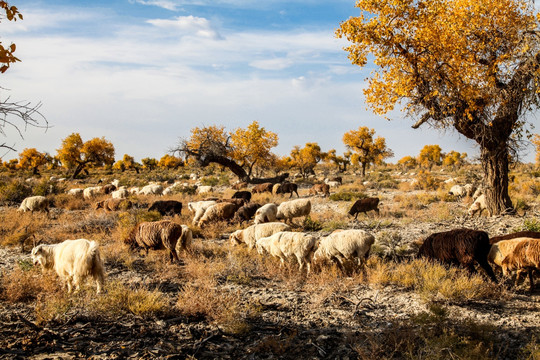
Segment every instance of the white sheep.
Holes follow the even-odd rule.
[[[250,250],[255,247],[256,241],[264,237],[268,237],[278,232],[291,230],[290,226],[286,224],[279,222],[269,222],[271,223],[258,224],[252,225],[247,228],[242,230],[238,230],[232,233],[229,237],[232,245],[240,244],[245,243]]]
[[[161,195],[163,192],[163,186],[160,184],[151,184],[144,186],[138,193],[138,194],[143,195]]]
[[[308,199],[294,199],[296,200],[287,201],[280,204],[277,209],[276,219],[280,220],[288,221],[292,222],[292,219],[298,217],[303,216],[307,217],[310,213],[311,209],[311,201]]]
[[[42,211],[49,212],[49,202],[47,198],[43,196],[32,196],[24,199],[21,204],[17,211],[21,212],[31,211],[32,213],[35,211]]]
[[[198,186],[197,191],[198,194],[206,194],[212,192],[213,190],[212,186]]]
[[[125,188],[121,188],[117,190],[116,190],[111,193],[112,198],[115,199],[124,199],[128,197],[129,195],[129,193],[127,189]]]
[[[338,262],[341,267],[344,268],[346,260],[356,260],[357,265],[360,266],[368,258],[371,247],[375,240],[374,236],[364,230],[350,229],[348,230],[334,232],[328,236],[321,239],[315,252],[314,257],[315,261],[322,259],[325,259]]]
[[[188,205],[188,209],[195,214],[192,223],[195,227],[204,214],[207,208],[217,203],[217,202],[213,200],[209,200],[207,201],[189,202]]]
[[[88,187],[83,190],[83,197],[86,199],[90,199],[100,194],[101,192],[102,186],[96,186],[94,187]]]
[[[471,216],[474,216],[478,211],[478,215],[482,215],[481,214],[484,209],[487,209],[486,198],[484,194],[482,194],[475,200],[469,208],[467,213]]]
[[[256,245],[258,253],[262,255],[266,252],[275,257],[279,257],[281,262],[282,267],[286,260],[295,257],[299,264],[300,272],[306,265],[308,274],[311,269],[311,261],[315,248],[316,240],[314,236],[309,234],[297,232],[290,232],[287,231],[275,233],[269,237],[265,237],[257,240]]]
[[[74,188],[67,191],[67,193],[68,195],[78,197],[82,197],[83,195],[83,189],[79,188]]]
[[[471,184],[466,184],[464,185],[453,185],[449,191],[449,194],[454,196],[459,197],[471,196],[472,194],[475,189],[473,185]]]
[[[257,210],[254,217],[254,222],[255,224],[259,224],[276,221],[277,209],[277,205],[272,203],[269,203],[264,205],[258,209]]]
[[[34,265],[38,264],[47,269],[53,268],[59,277],[64,281],[67,286],[68,294],[72,291],[73,286],[78,290],[80,285],[80,281],[84,280],[87,276],[91,276],[96,282],[97,286],[97,293],[100,293],[104,282],[105,274],[103,263],[101,259],[98,244],[94,241],[83,239],[76,240],[67,240],[61,243],[52,245],[39,245],[33,248],[31,255]]]
[[[338,181],[330,180],[327,178],[325,178],[324,181],[324,183],[328,185],[332,188],[336,188],[340,186],[341,185]]]
[[[113,185],[117,188],[119,188],[119,182],[121,182],[117,179],[115,179],[110,183]]]

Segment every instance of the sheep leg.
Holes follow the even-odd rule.
[[[479,264],[484,270],[493,282],[496,283],[498,282],[494,272],[492,268],[486,259],[481,259],[483,260],[478,261]]]
[[[529,268],[528,267],[528,271],[530,286],[530,292],[533,292],[534,288],[535,288],[534,283],[533,273],[533,269]]]

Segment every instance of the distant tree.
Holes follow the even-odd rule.
[[[441,165],[442,161],[442,151],[439,145],[425,145],[421,150],[418,159],[418,163],[422,166],[431,170],[434,165]]]
[[[257,122],[253,122],[246,130],[237,130],[232,134],[227,133],[223,126],[211,126],[191,129],[191,138],[182,140],[174,151],[184,155],[186,162],[190,163],[194,160],[199,166],[204,167],[214,163],[229,169],[242,181],[257,183],[269,181],[278,181],[286,177],[272,178],[252,178],[252,171],[255,164],[269,163],[273,159],[270,149],[275,142],[277,146],[277,136],[273,133],[267,131],[259,126]]]
[[[19,155],[19,168],[24,169],[28,169],[32,170],[33,174],[35,175],[39,174],[39,167],[44,165],[47,163],[47,159],[46,154],[42,153],[38,151],[34,148],[25,148]]]
[[[397,162],[404,170],[409,170],[417,167],[418,165],[417,159],[411,156],[406,156],[402,158]]]
[[[363,67],[368,64],[376,64],[364,93],[368,104],[379,114],[385,114],[400,106],[416,121],[412,128],[417,128],[426,123],[436,128],[453,128],[467,138],[475,141],[480,147],[480,157],[487,185],[485,194],[489,214],[494,215],[514,211],[508,192],[510,159],[515,155],[528,124],[527,115],[538,108],[540,80],[540,46],[539,25],[540,21],[534,3],[528,0],[473,0],[387,1],[357,0],[356,5],[362,14],[342,22],[337,32],[337,37],[344,37],[352,43],[346,49],[353,64]]]
[[[83,142],[78,133],[74,133],[63,139],[61,147],[57,149],[58,157],[65,168],[69,171],[73,171],[71,178],[76,178],[83,170],[88,173],[87,166],[112,166],[114,162],[114,156],[115,150],[113,144],[104,138],[96,138]]]
[[[330,149],[332,150],[329,150],[325,159],[327,161],[333,163],[337,166],[338,170],[338,172],[344,172],[347,170],[347,166],[350,165],[351,161],[351,157],[352,153],[349,151],[344,152],[343,156],[337,155],[335,149]]]
[[[359,130],[352,130],[344,134],[343,141],[347,148],[354,152],[354,160],[361,164],[362,170],[362,176],[365,176],[366,168],[371,164],[381,164],[385,158],[393,156],[392,150],[387,147],[385,138],[381,137],[374,138],[375,130],[367,127],[359,127]]]
[[[126,168],[125,164],[123,160],[118,160],[113,164],[112,169],[123,172],[127,169]]]
[[[146,170],[146,169],[150,171],[154,170],[157,166],[158,165],[158,161],[154,158],[143,158],[142,160],[141,158],[142,168]]]
[[[247,176],[252,177],[253,169],[256,165],[260,168],[269,168],[273,159],[271,149],[278,145],[278,138],[277,134],[267,130],[259,125],[258,121],[254,121],[245,129],[239,128],[234,131],[230,136],[232,152],[231,153],[232,158],[238,162],[242,168],[246,169]]]
[[[182,159],[168,154],[165,154],[160,160],[158,163],[158,166],[163,168],[172,169],[176,169],[184,165]]]
[[[0,100],[0,134],[6,135],[5,130],[8,126],[12,128],[22,137],[22,128],[29,126],[47,128],[47,121],[39,111],[41,104],[33,105],[27,102],[13,102],[8,98],[4,100]],[[5,73],[13,63],[21,61],[14,54],[17,46],[13,43],[8,46],[4,46],[0,41],[0,73]],[[23,16],[15,6],[10,6],[7,1],[0,1],[0,12],[5,14],[5,18],[10,21],[22,20]],[[15,149],[3,142],[0,147],[14,151]],[[22,121],[22,126],[19,125],[19,121]],[[44,123],[42,126],[42,120]]]
[[[17,159],[12,159],[8,161],[3,163],[3,166],[7,169],[11,170],[15,170],[17,169],[19,164],[19,160]]]
[[[294,146],[290,154],[290,158],[289,162],[291,166],[298,169],[300,173],[304,178],[311,174],[314,174],[314,169],[317,164],[323,159],[325,155],[321,150],[320,146],[316,143],[306,143],[304,147],[300,149],[300,146]]]
[[[124,154],[122,161],[126,170],[135,170],[136,173],[139,174],[139,170],[141,166],[139,163],[135,162],[134,157],[131,156],[127,154]]]
[[[460,153],[456,151],[450,151],[449,153],[443,156],[442,165],[447,167],[451,167],[454,169],[458,168],[462,166],[466,163],[467,153]]]

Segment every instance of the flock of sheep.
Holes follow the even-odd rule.
[[[376,237],[366,231],[353,229],[337,230],[323,238],[315,234],[293,231],[294,218],[310,215],[312,201],[308,198],[299,198],[283,202],[278,205],[270,203],[264,205],[251,203],[251,194],[265,192],[298,194],[296,183],[281,184],[259,184],[249,190],[239,190],[229,199],[210,199],[188,203],[188,209],[193,215],[192,225],[201,227],[220,221],[234,221],[241,223],[253,220],[253,225],[231,233],[229,239],[232,245],[244,244],[251,250],[255,249],[260,254],[268,254],[279,259],[282,265],[287,261],[292,260],[298,263],[300,271],[306,270],[310,273],[313,261],[333,261],[343,268],[347,262],[360,266],[365,263]],[[425,239],[418,252],[417,256],[453,265],[463,266],[471,272],[476,272],[475,264],[480,266],[492,281],[498,282],[491,265],[501,267],[504,277],[510,272],[517,272],[516,283],[521,273],[528,272],[531,291],[534,287],[534,271],[540,271],[540,232],[523,232],[490,239],[486,232],[472,229],[457,229],[430,235]],[[51,245],[39,245],[32,250],[32,258],[35,264],[39,264],[46,268],[53,268],[71,291],[73,287],[78,288],[84,277],[91,276],[96,281],[98,293],[103,286],[104,268],[97,243],[82,239]],[[132,249],[166,249],[169,253],[171,261],[178,261],[180,253],[190,248],[193,236],[189,226],[180,225],[168,220],[144,222],[137,225],[126,240]],[[111,198],[94,204],[96,209],[102,208],[109,211],[128,208],[133,205],[126,198],[130,190],[110,184]],[[162,200],[154,202],[148,209],[170,216],[181,213],[183,203],[173,200]],[[378,211],[379,198],[363,198],[355,202],[348,213],[356,218],[360,212]],[[48,199],[39,195],[24,200],[18,211],[48,211]],[[320,194],[326,197],[329,193],[329,184],[315,184],[309,191],[310,195]],[[478,194],[468,213],[473,214],[485,206],[483,196]],[[136,191],[143,194],[152,191],[163,194],[164,188],[158,184],[152,184]],[[449,191],[457,196],[471,195],[473,188],[466,186],[460,188],[454,187]],[[86,197],[91,197],[109,185],[105,185],[96,191],[96,187],[77,190],[77,194],[81,193]]]

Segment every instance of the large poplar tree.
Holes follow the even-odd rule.
[[[362,15],[342,22],[336,36],[345,38],[352,43],[346,49],[353,64],[363,67],[368,64],[368,56],[372,56],[375,66],[365,90],[367,101],[376,113],[385,114],[400,105],[414,120],[414,129],[426,123],[436,128],[453,128],[467,138],[475,141],[479,145],[485,178],[488,210],[493,215],[512,211],[513,207],[508,192],[508,178],[509,162],[527,126],[526,114],[537,108],[540,73],[540,46],[537,17],[532,2],[521,0],[403,0],[388,1],[369,0],[358,0],[356,6],[362,10]]]

